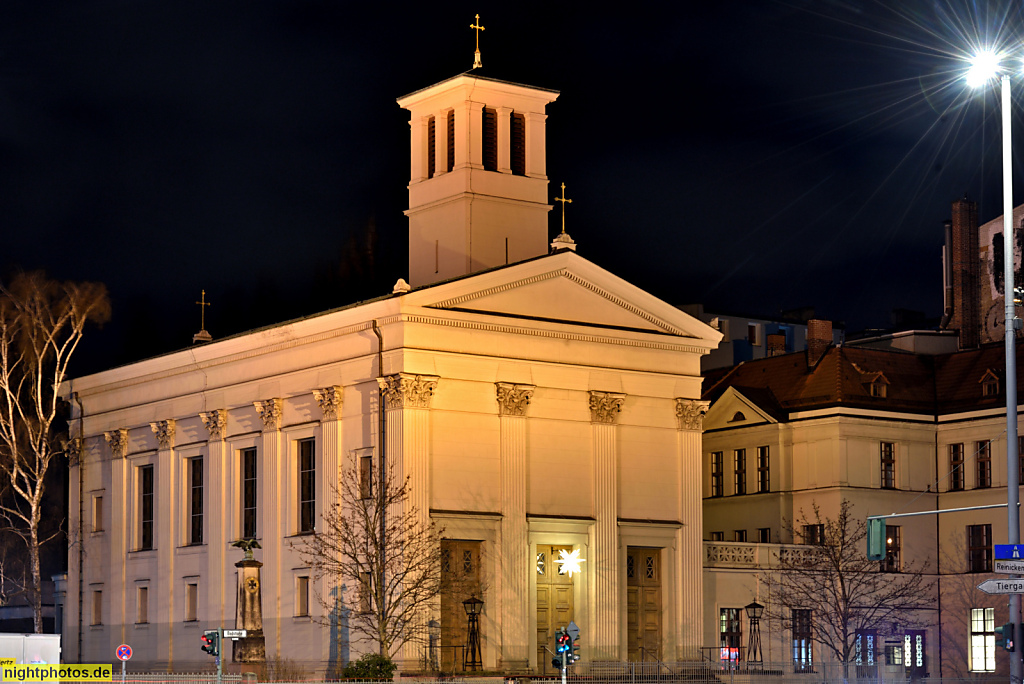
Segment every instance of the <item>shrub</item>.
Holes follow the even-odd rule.
[[[392,679],[398,666],[388,657],[379,654],[369,653],[362,656],[359,660],[350,662],[345,667],[342,673],[343,677],[349,679]]]

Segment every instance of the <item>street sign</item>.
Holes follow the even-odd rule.
[[[1016,580],[1007,580],[992,579],[984,581],[976,587],[987,594],[1024,594],[1024,579]]]
[[[569,635],[572,641],[578,640],[580,632],[578,625],[572,620],[566,628],[566,631]]]
[[[223,637],[227,639],[234,639],[245,638],[247,635],[247,630],[243,629],[223,629]]]
[[[994,572],[1005,574],[1020,574],[1024,575],[1024,559],[1019,560],[997,560],[994,564]]]
[[[116,656],[119,660],[124,661],[129,660],[132,656],[132,650],[130,646],[126,644],[121,644],[116,651]]]
[[[994,558],[997,560],[1007,560],[1024,559],[1024,544],[996,544],[994,547]]]

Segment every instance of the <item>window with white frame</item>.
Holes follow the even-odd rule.
[[[724,457],[723,452],[711,452],[711,471],[710,473],[711,497],[719,497],[723,495],[724,484],[723,480],[724,476],[723,470],[724,466]]]
[[[148,585],[136,586],[137,611],[136,609],[136,624],[146,624],[149,622],[148,617],[148,606],[149,600]]]
[[[969,648],[969,668],[971,672],[994,672],[996,667],[995,660],[996,647],[995,642],[995,627],[994,608],[972,608],[971,613],[971,630]]]
[[[187,582],[185,594],[185,615],[184,620],[187,622],[198,620],[198,584],[195,582]]]
[[[203,456],[188,459],[189,497],[189,536],[188,543],[192,545],[198,545],[203,543],[204,477],[203,469],[204,461]]]
[[[295,591],[295,616],[309,616],[309,575],[296,576]]]
[[[758,493],[765,493],[770,491],[770,455],[769,446],[758,446],[757,451]]]
[[[302,439],[298,443],[298,533],[312,533],[315,528],[315,491],[316,481],[314,439]]]
[[[746,493],[746,449],[736,449],[734,452],[734,494],[741,495]]]
[[[880,449],[881,473],[881,487],[891,489],[896,488],[895,465],[895,444],[888,442],[880,442]]]

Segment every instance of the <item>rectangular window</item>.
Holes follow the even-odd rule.
[[[257,472],[257,456],[255,448],[248,448],[241,451],[242,483],[241,499],[242,511],[242,522],[241,537],[247,539],[253,539],[257,537],[257,493],[258,489]]]
[[[900,526],[896,526],[886,525],[886,558],[880,564],[880,571],[885,572],[900,572],[901,566],[900,556],[901,546],[901,541],[900,536],[901,530]]]
[[[446,138],[447,160],[446,169],[448,173],[454,170],[455,149],[455,114],[454,110],[449,110],[446,117],[447,123]]]
[[[811,609],[792,609],[793,655],[794,672],[813,672],[813,663]]]
[[[298,442],[298,470],[299,494],[298,498],[299,510],[299,533],[309,533],[314,531],[315,525],[315,465],[314,440],[306,439]]]
[[[104,527],[103,508],[103,503],[104,497],[101,495],[94,495],[93,500],[93,532],[98,532],[103,531]]]
[[[964,488],[964,443],[949,444],[949,466],[950,470],[949,481],[949,491],[962,491]]]
[[[758,493],[765,493],[770,491],[770,454],[768,446],[759,446],[757,450],[758,489]]]
[[[770,528],[758,528],[758,543],[770,543]]]
[[[991,487],[991,444],[990,440],[983,440],[976,443],[977,480],[976,485],[977,488],[987,488]]]
[[[854,637],[854,662],[856,666],[856,675],[858,679],[877,679],[878,649],[878,642],[877,629],[856,629]]]
[[[490,171],[497,171],[497,149],[498,145],[497,134],[497,114],[495,109],[485,107],[483,110],[482,133],[482,160],[484,169]]]
[[[103,594],[102,590],[93,590],[92,595],[92,614],[91,625],[103,625],[103,619],[102,602]]]
[[[364,500],[372,497],[373,467],[372,455],[363,455],[359,457],[359,498]]]
[[[761,328],[760,324],[752,323],[748,323],[747,332],[747,339],[750,345],[755,346],[760,346],[761,342]]]
[[[710,541],[724,541],[724,531],[712,531],[710,534]]]
[[[426,178],[433,178],[435,174],[436,152],[436,123],[434,117],[429,117],[427,129],[427,163]]]
[[[198,618],[197,614],[198,606],[198,585],[194,583],[186,583],[185,602],[185,621],[196,621]]]
[[[309,616],[309,576],[297,576],[296,582],[295,616]]]
[[[511,171],[513,175],[526,176],[526,132],[525,115],[513,112],[511,115],[510,128],[510,157]]]
[[[359,590],[359,613],[367,614],[371,611],[372,605],[371,598],[371,580],[369,572],[362,572],[360,575],[361,580]]]
[[[804,544],[815,545],[820,545],[824,543],[824,524],[808,524],[803,526],[803,540]]]
[[[995,672],[995,627],[994,608],[972,608],[971,613],[971,629],[969,649],[969,669],[973,672]]]
[[[894,443],[882,442],[880,444],[881,472],[881,487],[891,489],[895,488],[896,484],[895,479],[895,447]]]
[[[979,525],[969,525],[967,529],[968,549],[968,572],[991,572],[993,554],[991,528],[991,524],[983,524]]]
[[[738,660],[741,641],[740,608],[720,608],[720,660],[734,662]]]
[[[746,493],[746,458],[745,449],[738,449],[734,451],[734,494],[741,495]]]
[[[189,509],[190,513],[189,544],[196,545],[203,543],[203,510],[204,506],[203,495],[203,465],[204,461],[202,457],[196,457],[188,460],[190,491]]]
[[[711,497],[718,497],[723,495],[724,457],[723,452],[712,452],[711,457]]]
[[[154,539],[154,465],[145,465],[138,468],[139,493],[139,529],[138,550],[152,550]]]
[[[148,623],[148,586],[141,586],[137,588],[137,609],[136,624],[144,624]]]
[[[734,536],[733,542],[747,542],[747,532],[744,528],[743,530],[734,530],[733,536]]]

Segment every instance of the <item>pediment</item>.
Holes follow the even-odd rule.
[[[703,422],[704,431],[727,429],[779,422],[735,387],[729,387],[709,408]]]
[[[530,319],[659,333],[707,340],[713,347],[722,335],[699,320],[572,253],[559,253],[415,291],[409,295],[409,303],[429,308],[490,314]]]

